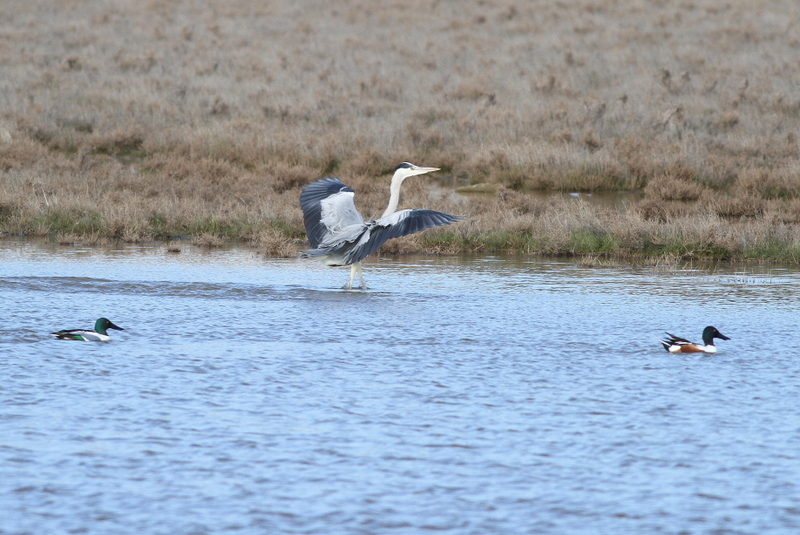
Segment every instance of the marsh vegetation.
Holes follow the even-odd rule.
[[[405,187],[400,207],[423,207],[466,216],[466,222],[390,242],[388,252],[512,251],[520,253],[743,258],[800,261],[800,99],[795,80],[800,64],[800,9],[794,1],[590,2],[534,3],[431,1],[353,2],[218,0],[179,2],[9,0],[0,18],[0,232],[50,236],[59,242],[172,240],[183,236],[208,246],[241,239],[276,255],[293,255],[305,241],[297,200],[302,186],[325,175],[337,175],[358,192],[357,203],[366,217],[383,211],[391,171],[401,160],[443,168],[438,180],[412,179]],[[643,193],[622,210],[557,195],[547,200],[529,193],[632,191]],[[459,195],[456,187],[481,183],[496,185],[492,194]]]

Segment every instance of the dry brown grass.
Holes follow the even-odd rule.
[[[798,221],[800,190],[800,100],[794,76],[800,66],[800,8],[795,1],[613,2],[609,0],[514,5],[496,0],[469,4],[452,0],[329,3],[314,1],[209,0],[205,2],[66,0],[8,0],[0,20],[0,231],[102,237],[133,241],[188,236],[210,243],[229,238],[249,240],[280,256],[302,246],[303,234],[297,199],[301,186],[326,174],[338,174],[357,190],[365,215],[376,215],[383,207],[390,170],[401,160],[443,167],[441,184],[407,186],[402,202],[469,216],[468,223],[396,242],[391,250],[401,252],[423,248],[439,251],[495,247],[541,252],[578,253],[596,237],[600,244],[662,242],[681,223],[688,238],[696,221],[719,221],[718,238],[711,246],[745,250],[756,236],[796,248],[791,226]],[[533,188],[563,192],[644,189],[645,197],[634,210],[608,217],[592,206],[562,215],[525,195]],[[450,190],[477,181],[505,186],[498,198],[458,198]],[[642,227],[635,231],[613,227],[614,220]],[[738,241],[722,236],[732,228],[745,236]]]

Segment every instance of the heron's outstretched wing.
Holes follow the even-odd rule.
[[[300,205],[304,215],[304,224],[310,244],[314,249],[330,234],[350,225],[363,223],[363,219],[356,209],[353,202],[354,190],[348,187],[337,178],[331,178],[327,177],[306,186],[301,192]]]
[[[364,225],[364,230],[359,237],[346,245],[344,253],[344,257],[348,264],[357,262],[379,249],[387,240],[415,233],[427,229],[450,224],[463,218],[431,210],[419,209],[409,209],[400,211],[370,222]]]

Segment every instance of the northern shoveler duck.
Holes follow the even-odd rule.
[[[109,341],[110,337],[107,333],[107,329],[124,330],[105,318],[100,318],[96,321],[94,330],[83,330],[79,329],[67,330],[62,330],[52,333],[58,340],[100,341]]]
[[[717,350],[713,342],[713,338],[719,338],[725,340],[729,340],[730,338],[722,334],[714,326],[707,326],[703,331],[702,337],[704,345],[697,344],[693,343],[688,340],[666,333],[670,337],[666,340],[659,340],[665,349],[671,353],[690,353],[694,352],[715,353]]]

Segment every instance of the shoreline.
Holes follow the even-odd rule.
[[[525,214],[510,218],[506,227],[485,227],[481,216],[469,216],[454,226],[429,230],[419,234],[388,241],[378,254],[398,256],[418,254],[440,256],[470,254],[557,258],[573,258],[588,264],[672,264],[687,261],[709,261],[738,262],[763,261],[800,265],[800,249],[797,226],[783,223],[773,224],[764,220],[727,221],[712,215],[694,215],[667,222],[644,221],[635,210],[616,211],[592,206],[581,200],[568,200],[537,215]],[[82,231],[82,219],[71,220],[60,215],[59,223],[63,229],[37,233],[10,230],[0,221],[0,240],[40,240],[62,245],[162,244],[167,252],[178,252],[187,245],[211,249],[222,247],[248,247],[274,258],[292,258],[308,246],[300,221],[271,221],[242,223],[215,219],[209,229],[193,234],[180,234],[188,225],[184,224],[171,228],[161,225],[156,236],[140,230],[133,239],[111,234],[113,230],[102,225],[102,218],[94,218],[95,224],[90,231]],[[24,226],[24,222],[17,218],[14,224]],[[31,226],[42,224],[38,218]],[[199,227],[208,221],[193,223]]]

